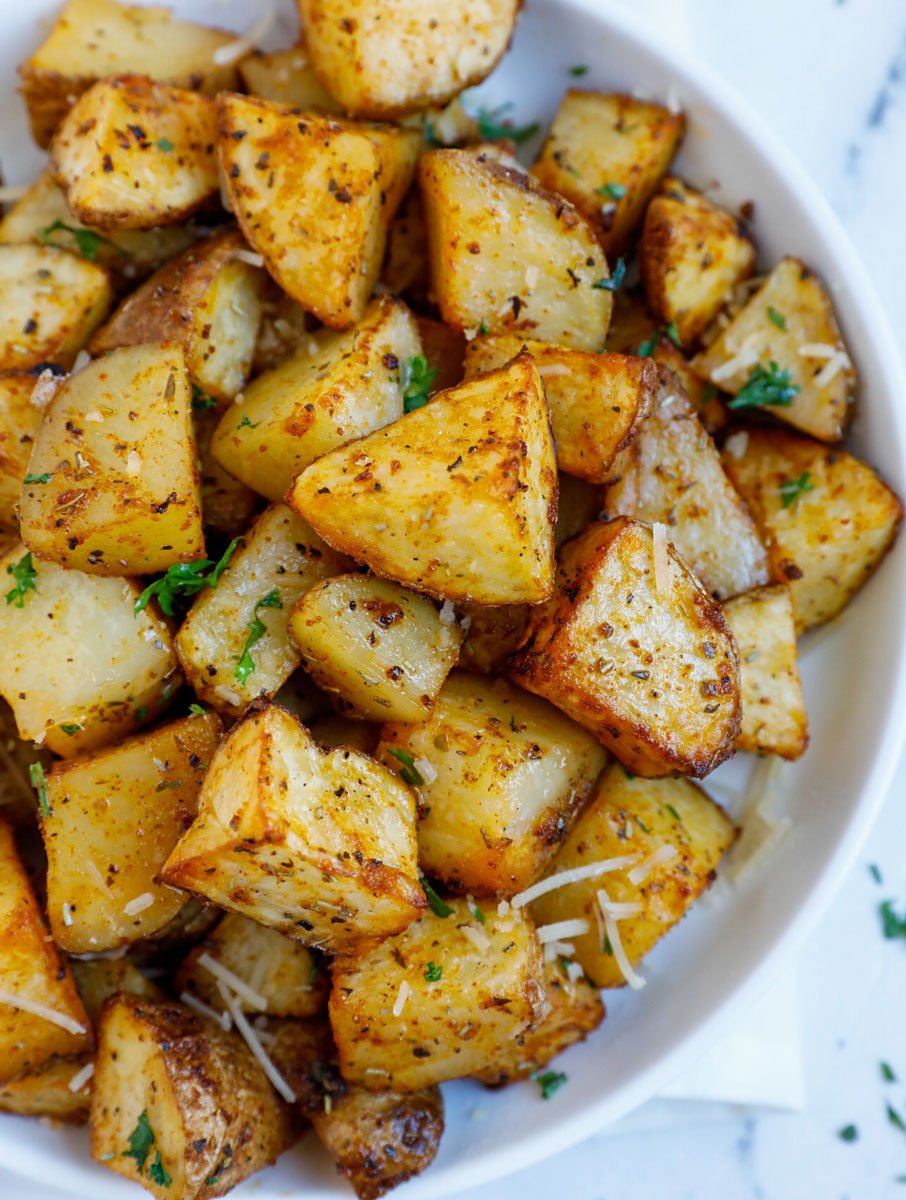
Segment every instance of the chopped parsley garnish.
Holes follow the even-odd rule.
[[[442,141],[436,135],[434,123],[430,120],[426,119],[424,123],[423,132],[426,142],[429,147],[437,148],[443,145]]]
[[[608,182],[595,189],[596,194],[605,196],[613,200],[618,200],[624,197],[627,193],[628,188],[624,185],[616,182]]]
[[[666,803],[665,807],[669,814],[677,821],[681,821],[682,819],[679,813],[675,807],[671,803]]]
[[[881,872],[879,868],[876,864],[869,864],[868,869],[875,883],[880,885],[883,881]]]
[[[165,575],[150,584],[135,603],[133,612],[137,615],[146,608],[152,597],[156,597],[163,613],[168,616],[175,616],[175,602],[179,599],[193,596],[206,586],[215,588],[240,539],[236,537],[232,540],[216,564],[212,560],[204,559],[191,563],[182,563],[169,567]],[[213,566],[209,575],[204,573]]]
[[[897,1111],[890,1103],[886,1103],[886,1110],[888,1123],[901,1132],[906,1133],[906,1123]]]
[[[427,404],[429,391],[438,372],[436,368],[429,367],[426,357],[422,354],[407,359],[402,368],[399,380],[403,393],[404,411],[408,413]]]
[[[613,948],[608,935],[605,935],[602,941],[602,952],[609,956],[613,956]]]
[[[814,485],[810,480],[810,472],[806,470],[796,479],[780,482],[779,491],[781,496],[783,509],[787,509],[797,503],[801,496],[810,491],[815,490]]]
[[[637,354],[642,357],[649,357],[653,354],[660,336],[659,331],[655,330],[650,337],[639,344]]]
[[[51,814],[51,810],[46,789],[46,779],[43,767],[39,761],[29,765],[29,779],[38,796],[39,811],[42,816],[47,816]]]
[[[879,1068],[882,1079],[886,1082],[892,1083],[897,1081],[896,1075],[891,1066],[886,1061],[880,1061]]]
[[[148,716],[148,708],[144,706],[139,706],[134,711],[134,715],[137,720],[142,721],[146,720]]]
[[[43,474],[26,474],[23,481],[24,484],[46,484],[50,482],[53,477],[53,473],[47,473]]]
[[[682,348],[678,331],[675,321],[671,321],[665,327],[654,330],[648,339],[639,344],[637,355],[644,357],[652,356],[661,337],[665,335],[678,349]]]
[[[156,140],[157,147],[164,153],[169,153],[175,148],[175,144],[166,137],[162,137]]]
[[[168,1187],[171,1185],[172,1179],[163,1164],[160,1151],[156,1149],[156,1156],[148,1170],[148,1178],[159,1186]]]
[[[234,670],[234,676],[241,684],[245,684],[249,675],[255,671],[255,664],[250,651],[267,634],[267,628],[258,615],[259,610],[263,608],[283,608],[279,590],[275,587],[257,602],[254,608],[252,618],[248,625],[249,632],[240,657]]]
[[[27,552],[18,562],[8,565],[6,569],[8,575],[12,576],[15,585],[6,593],[6,603],[23,609],[28,591],[37,591],[35,582],[37,574],[32,564],[32,552]]]
[[[592,284],[593,289],[601,290],[616,291],[621,287],[626,273],[626,265],[623,258],[619,258],[616,263],[610,277],[600,279]]]
[[[839,1139],[845,1142],[850,1143],[857,1141],[859,1135],[857,1127],[852,1123],[843,1127],[838,1131],[837,1135]]]
[[[77,733],[82,731],[82,725],[78,724],[71,724],[63,723],[58,727],[68,736],[73,736]]]
[[[623,772],[626,779],[631,780],[635,779],[635,775],[628,771],[621,763],[621,768]]]
[[[191,716],[200,716],[206,714],[206,710],[202,705],[195,703],[191,703],[189,706],[189,712]]]
[[[438,982],[442,976],[442,967],[432,961],[427,963],[424,973],[425,980],[429,982]]]
[[[880,912],[882,924],[882,932],[885,939],[892,940],[902,938],[906,939],[906,916],[901,917],[896,914],[893,908],[893,901],[887,900],[880,905]]]
[[[192,395],[191,404],[194,411],[207,411],[216,408],[217,404],[216,400],[205,392],[197,384],[192,383],[191,387],[192,391]]]
[[[551,1071],[537,1072],[531,1075],[532,1080],[537,1084],[540,1090],[542,1099],[548,1100],[568,1081],[566,1073]]]
[[[677,326],[675,321],[671,320],[664,329],[664,333],[673,344],[680,349],[682,348],[681,341]]]
[[[478,327],[478,333],[483,336],[488,335],[489,329],[487,322],[483,319],[480,323]]]
[[[431,909],[434,914],[441,918],[445,918],[453,914],[454,910],[452,907],[445,903],[424,875],[420,876],[420,882]]]
[[[586,65],[574,65],[569,70],[570,75],[574,77],[581,77],[588,73],[589,67]]]
[[[423,786],[425,782],[421,774],[416,767],[414,759],[409,753],[404,750],[393,748],[388,752],[402,764],[402,769],[399,773],[405,782],[413,786]]]
[[[171,1177],[164,1167],[159,1149],[155,1148],[155,1138],[146,1109],[141,1113],[135,1128],[128,1138],[128,1149],[122,1153],[122,1157],[131,1157],[136,1162],[140,1176],[144,1171],[145,1164],[152,1149],[155,1149],[155,1156],[147,1172],[147,1177],[159,1186],[169,1187],[172,1181]]]
[[[769,320],[778,328],[783,331],[787,331],[787,324],[786,319],[782,313],[772,306],[768,306],[767,313]]]
[[[540,128],[536,122],[522,127],[518,127],[504,121],[505,115],[514,105],[508,102],[492,110],[481,109],[474,115],[477,121],[480,138],[487,141],[500,140],[511,140],[518,145],[528,140]]]
[[[732,409],[739,409],[758,406],[779,407],[789,407],[801,390],[799,386],[791,382],[791,374],[789,370],[781,370],[776,362],[772,360],[767,369],[760,363],[753,367],[747,381],[738,393],[727,401],[727,406]]]
[[[85,259],[92,262],[96,261],[101,245],[108,245],[117,253],[125,257],[129,257],[128,253],[116,244],[96,231],[69,225],[56,218],[49,226],[40,231],[41,240],[47,244],[53,245],[57,244],[51,240],[54,233],[62,231],[71,235],[75,243],[78,254]]]
[[[482,910],[477,906],[470,906],[470,910],[474,918],[482,925],[486,924],[486,918]]]
[[[515,718],[514,714],[511,714],[510,719],[510,727],[513,732],[518,732],[518,727]]]
[[[237,427],[237,430],[246,427],[254,429],[260,424],[260,420],[257,422],[251,422],[247,415],[244,415]]]

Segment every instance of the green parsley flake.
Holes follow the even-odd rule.
[[[474,918],[482,925],[486,924],[486,918],[482,910],[477,906],[470,906],[470,910]]]
[[[568,1080],[566,1073],[551,1071],[532,1073],[531,1078],[539,1087],[542,1099],[549,1100]]]
[[[858,1141],[859,1133],[857,1128],[854,1124],[850,1124],[843,1127],[838,1131],[837,1135],[839,1139],[845,1142],[850,1143]]]
[[[189,713],[193,716],[201,716],[206,714],[206,710],[202,705],[195,703],[191,703],[189,706]]]
[[[407,784],[419,787],[424,786],[425,782],[421,774],[416,767],[414,759],[408,752],[400,749],[393,748],[388,752],[394,757],[403,765],[400,775]]]
[[[122,1157],[134,1158],[140,1174],[144,1169],[145,1163],[154,1144],[155,1139],[146,1108],[140,1115],[136,1126],[128,1138],[128,1149],[122,1153]]]
[[[626,271],[626,265],[623,258],[619,258],[616,263],[612,273],[609,278],[603,278],[597,281],[592,284],[593,289],[600,290],[616,291],[621,287],[625,277]]]
[[[682,819],[677,809],[671,804],[667,803],[665,807],[668,813],[677,821],[681,821]]]
[[[480,109],[475,115],[478,125],[479,135],[482,140],[490,141],[497,140],[509,140],[514,142],[518,145],[528,140],[539,128],[538,124],[534,123],[521,127],[514,126],[503,118],[513,108],[512,103],[506,103],[492,110]]]
[[[671,320],[664,329],[664,333],[674,346],[681,350],[682,347],[681,341],[677,326],[675,321]]]
[[[436,135],[434,123],[430,120],[425,119],[423,131],[426,142],[428,146],[434,148],[440,147],[444,144]]]
[[[247,416],[243,416],[236,430],[246,427],[256,429],[260,423],[260,421],[252,423]]]
[[[37,574],[32,564],[32,552],[27,552],[17,563],[8,565],[6,569],[8,575],[12,576],[15,585],[6,594],[6,604],[11,604],[18,608],[24,608],[26,597],[29,591],[37,591],[35,582]]]
[[[40,816],[51,816],[51,809],[48,798],[46,786],[46,779],[43,766],[39,761],[29,765],[29,779],[38,796]]]
[[[432,961],[427,963],[424,973],[425,980],[432,983],[440,981],[442,974],[442,967]]]
[[[892,1083],[897,1081],[896,1075],[891,1066],[883,1060],[879,1065],[880,1074],[884,1082]]]
[[[271,608],[282,609],[283,605],[278,588],[274,588],[259,600],[254,607],[252,619],[248,624],[249,632],[241,655],[234,670],[234,678],[242,684],[246,683],[248,676],[255,671],[255,664],[250,651],[267,633],[267,628],[258,615],[259,610],[263,608]]]
[[[581,77],[587,74],[589,70],[588,65],[574,65],[569,70],[570,75],[574,77]]]
[[[135,718],[140,721],[146,720],[148,716],[148,708],[144,706],[141,706],[135,709],[134,714]]]
[[[162,137],[156,140],[157,147],[164,153],[169,153],[175,148],[175,144],[166,137]]]
[[[217,401],[193,382],[191,386],[192,394],[191,404],[194,411],[207,411],[217,407]]]
[[[787,509],[798,503],[801,496],[810,491],[815,490],[814,484],[810,481],[810,472],[806,470],[796,479],[784,481],[779,486],[783,509]]]
[[[24,484],[46,484],[50,482],[53,477],[53,473],[47,473],[43,474],[26,474],[23,481]]]
[[[404,411],[408,413],[427,404],[429,392],[434,379],[438,373],[436,368],[429,367],[426,357],[422,354],[407,359],[400,373],[399,383],[403,391]]]
[[[790,407],[796,395],[800,393],[800,387],[792,383],[790,370],[781,370],[776,362],[772,360],[767,369],[760,363],[753,367],[747,381],[738,393],[727,401],[727,406],[732,409],[739,409],[764,406],[771,407]]]
[[[872,863],[868,867],[869,872],[875,883],[880,885],[883,881],[881,872],[879,868],[876,864]]]
[[[897,1111],[890,1103],[886,1103],[886,1112],[888,1123],[901,1132],[906,1133],[906,1123]]]
[[[639,344],[637,354],[642,357],[651,357],[657,345],[659,338],[659,331],[655,330],[650,337]]]
[[[52,239],[53,234],[60,231],[70,234],[74,241],[78,254],[85,259],[93,262],[97,260],[100,247],[106,245],[112,248],[116,253],[125,257],[130,257],[128,253],[116,244],[96,231],[69,225],[56,218],[49,226],[40,231],[39,237],[45,244],[58,245]]]
[[[595,189],[595,193],[616,201],[621,199],[626,196],[628,190],[625,185],[615,182],[608,182]]]
[[[906,938],[906,916],[900,917],[894,912],[892,900],[886,900],[880,906],[880,912],[882,924],[882,931],[884,938],[890,940]]]
[[[786,319],[782,313],[772,306],[768,306],[767,311],[768,318],[776,327],[783,331],[787,331],[787,324]]]
[[[440,918],[445,918],[453,914],[454,910],[452,907],[445,903],[431,884],[423,874],[420,878],[421,885],[424,891],[430,907],[433,913]]]
[[[178,599],[192,597],[206,586],[216,588],[223,571],[226,567],[240,539],[236,537],[232,540],[216,565],[210,560],[204,559],[191,563],[177,564],[168,568],[166,574],[148,586],[135,603],[134,610],[136,616],[146,608],[152,597],[156,597],[163,613],[168,616],[175,615],[175,603]],[[204,573],[211,567],[215,568],[208,574]]]
[[[73,736],[82,730],[82,725],[78,724],[69,724],[63,723],[58,727],[68,736]]]
[[[483,336],[487,335],[489,331],[489,327],[486,321],[483,319],[480,323],[478,327],[478,331],[479,335]]]
[[[156,1149],[156,1157],[149,1168],[147,1173],[149,1180],[162,1187],[168,1187],[172,1184],[172,1179],[163,1164],[160,1151]]]

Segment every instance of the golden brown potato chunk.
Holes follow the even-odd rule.
[[[647,208],[640,245],[642,277],[649,307],[654,315],[667,325],[672,322],[682,346],[689,347],[696,343],[723,306],[728,291],[754,272],[757,254],[755,244],[744,224],[730,212],[676,178],[668,178]]]
[[[735,411],[754,406],[823,441],[837,441],[842,438],[855,401],[856,374],[845,347],[828,294],[815,273],[797,258],[782,258],[758,290],[711,344],[694,358],[694,370],[715,385],[733,394],[727,405]]]
[[[33,138],[43,149],[49,145],[52,134],[80,94],[98,80],[106,76],[137,71],[181,87],[199,90],[211,95],[234,85],[236,72],[232,62],[219,63],[217,51],[236,39],[234,34],[187,21],[175,20],[170,9],[160,5],[127,5],[114,0],[67,0],[43,44],[20,66],[21,90],[28,109]]]
[[[258,376],[243,392],[243,403],[226,411],[212,441],[212,452],[231,474],[271,500],[281,501],[297,475],[318,458],[336,448],[395,421],[405,411],[401,375],[422,350],[413,316],[401,302],[386,297],[372,304],[353,331],[312,335],[292,358]]]
[[[612,469],[613,484],[607,489],[603,507],[608,514],[629,516],[650,523],[658,522],[666,526],[666,536],[711,594],[721,599],[769,582],[768,558],[749,512],[724,471],[720,455],[682,391],[678,378],[661,368],[658,392],[651,414],[630,446],[615,458]]]
[[[224,908],[241,913],[309,945],[336,952],[368,939],[398,933],[417,917],[426,903],[417,879],[414,795],[389,771],[352,749],[321,751],[293,715],[274,705],[255,710],[232,728],[214,756],[198,803],[199,817],[173,851],[161,875],[169,883],[203,896]]]
[[[16,508],[20,498],[34,439],[43,417],[42,410],[31,401],[40,372],[9,371],[0,373],[0,530],[16,533],[18,529],[18,516]],[[53,387],[54,383],[45,376],[46,386]]]
[[[736,830],[729,818],[698,786],[687,780],[652,780],[636,778],[615,764],[602,776],[593,800],[553,862],[552,879],[561,871],[603,864],[601,874],[546,892],[530,905],[539,927],[568,920],[585,921],[587,932],[569,935],[578,962],[595,985],[606,988],[624,986],[640,987],[644,982],[633,970],[661,937],[681,919],[701,893],[712,883],[720,858],[736,838]]]
[[[767,546],[774,580],[789,584],[798,634],[835,617],[869,578],[894,541],[902,519],[902,503],[871,468],[845,451],[800,436],[767,430],[749,430],[732,436],[725,445],[724,464],[731,480],[746,501]]]
[[[372,756],[379,740],[381,726],[355,718],[336,715],[317,716],[309,722],[309,731],[320,747],[327,749],[342,747],[351,748]]]
[[[593,483],[603,482],[616,455],[635,437],[647,417],[657,385],[655,364],[642,358],[582,351],[525,339],[513,334],[475,339],[466,348],[466,379],[504,365],[524,348],[533,356],[543,381],[556,447],[558,468]]]
[[[0,641],[6,649],[0,659],[0,693],[12,707],[21,739],[37,740],[66,759],[114,741],[162,714],[181,680],[169,626],[148,607],[136,614],[134,610],[140,595],[138,586],[125,580],[88,575],[34,559],[21,543],[0,559],[0,577],[13,585],[0,609]]]
[[[521,644],[531,611],[531,605],[503,605],[492,607],[468,604],[456,606],[465,636],[460,649],[458,665],[466,670],[483,674],[496,674],[500,672],[512,652]]]
[[[19,509],[22,537],[29,549],[47,560],[93,574],[119,576],[157,573],[177,563],[195,561],[205,554],[196,459],[191,433],[189,384],[183,354],[178,348],[155,344],[123,347],[85,366],[56,389],[34,442]]]
[[[595,228],[609,262],[625,252],[642,220],[650,200],[667,171],[685,130],[685,116],[658,104],[617,93],[609,94],[570,88],[563,99],[532,172],[543,186],[568,198]]]
[[[301,652],[304,667],[320,687],[362,716],[375,720],[422,721],[431,714],[440,688],[455,663],[463,633],[449,605],[442,615],[431,601],[396,584],[370,576],[350,574],[335,577],[312,588],[295,605],[289,623],[289,634]]]
[[[457,0],[441,8],[427,6],[420,0],[386,0],[378,7],[365,0],[297,0],[307,50],[321,82],[349,112],[372,117],[395,116],[445,103],[467,88],[480,82],[492,71],[509,44],[521,0],[493,0],[478,7],[467,0]]]
[[[740,720],[739,669],[735,644],[721,611],[665,538],[658,547],[651,527],[624,517],[594,525],[562,549],[557,591],[550,602],[533,610],[525,643],[512,660],[510,675],[516,683],[546,698],[591,731],[631,771],[648,777],[679,773],[703,776],[732,754]]]
[[[11,827],[0,819],[0,1083],[32,1071],[56,1056],[74,1055],[92,1049],[93,1039],[90,1024],[65,963],[48,934],[38,903],[15,845]]]
[[[246,92],[252,96],[316,112],[341,115],[345,112],[345,107],[320,84],[303,43],[284,50],[267,53],[257,50],[243,59],[239,65],[239,73]]]
[[[507,896],[521,890],[541,874],[570,828],[605,763],[607,754],[591,735],[544,702],[500,680],[489,680],[456,672],[445,684],[431,718],[419,724],[392,722],[385,726],[375,755],[417,789],[420,811],[418,837],[420,866],[429,876],[438,878],[454,891]]]
[[[79,219],[102,230],[152,229],[156,226],[180,223],[214,198],[218,191],[216,148],[216,112],[213,102],[202,95],[162,83],[144,75],[122,75],[100,80],[83,93],[56,130],[51,148],[51,164],[55,179],[65,191],[68,206]]]
[[[156,933],[177,914],[187,897],[157,882],[160,868],[195,816],[198,792],[220,736],[220,722],[214,713],[179,720],[100,752],[56,766],[46,778],[47,808],[41,815],[41,831],[48,860],[47,887],[48,918],[56,943],[69,954],[95,953],[114,949]]]
[[[556,480],[554,451],[540,377],[530,356],[521,355],[508,366],[437,395],[431,402],[410,412],[394,424],[322,457],[299,476],[286,499],[330,545],[367,564],[373,571],[441,599],[494,604],[543,601],[550,593],[553,579],[553,524],[556,514]]]
[[[0,244],[0,294],[3,298],[0,314],[0,370],[23,370],[42,363],[51,362],[68,369],[97,326],[105,317],[114,299],[109,276],[101,267],[57,248],[47,246]]]
[[[95,1161],[140,1184],[161,1200],[204,1200],[217,1196],[276,1159],[293,1142],[291,1111],[279,1100],[264,1072],[237,1033],[227,1032],[181,1005],[121,995],[108,1002],[101,1015],[91,1109],[91,1152]]]
[[[77,990],[92,1024],[96,1026],[105,1002],[116,993],[125,993],[150,999],[164,999],[165,993],[149,977],[145,975],[126,958],[73,959],[70,965]]]
[[[738,646],[742,697],[742,723],[736,746],[742,750],[765,754],[776,754],[791,760],[799,758],[808,746],[808,722],[798,670],[794,613],[789,588],[786,584],[760,588],[727,601],[724,606],[724,613]]]
[[[435,150],[421,158],[419,173],[429,238],[431,280],[443,320],[458,329],[494,334],[519,333],[543,341],[594,351],[602,350],[613,304],[607,264],[590,226],[568,201],[537,186],[528,176],[463,150]]]
[[[329,1013],[344,1078],[376,1092],[390,1086],[406,1094],[442,1081],[472,1075],[508,1049],[513,1039],[542,1017],[544,998],[544,977],[541,950],[533,925],[521,911],[499,916],[494,908],[482,914],[481,921],[466,901],[454,899],[425,914],[405,930],[358,957],[337,958],[333,963]]]
[[[55,1058],[0,1086],[0,1111],[23,1116],[37,1116],[72,1124],[83,1124],[87,1121],[90,1103],[91,1079],[81,1082],[85,1070],[92,1062],[93,1055],[87,1053],[76,1057]],[[82,1084],[74,1088],[70,1085],[74,1082]]]
[[[322,541],[303,521],[283,505],[273,505],[259,517],[221,575],[216,589],[206,588],[196,597],[176,637],[176,648],[187,679],[201,699],[228,715],[239,716],[255,699],[274,695],[298,666],[302,658],[287,629],[294,603],[320,581],[343,570],[348,564]]]

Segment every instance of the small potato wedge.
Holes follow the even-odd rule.
[[[303,110],[342,116],[346,111],[343,105],[323,87],[314,71],[304,43],[285,49],[268,53],[257,50],[242,59],[239,65],[239,72],[244,91],[250,95],[262,99],[290,105]]]
[[[506,367],[437,395],[429,404],[411,411],[394,424],[329,453],[306,469],[296,480],[286,500],[329,544],[369,566],[374,572],[441,599],[492,604],[541,601],[549,595],[553,584],[553,525],[556,514],[556,480],[554,451],[540,377],[529,355],[521,355]]]
[[[117,957],[72,959],[70,967],[80,997],[93,1026],[97,1025],[104,1004],[115,994],[124,993],[155,1000],[165,999],[165,992],[127,959]]]
[[[17,508],[34,440],[43,418],[42,410],[31,401],[40,373],[24,371],[8,371],[0,373],[0,529],[15,534],[19,525]],[[48,384],[53,387],[55,381]]]
[[[68,1124],[84,1124],[89,1118],[91,1079],[74,1088],[73,1083],[79,1084],[86,1068],[92,1064],[93,1057],[89,1052],[75,1057],[54,1058],[0,1086],[0,1111],[22,1116],[43,1117]]]
[[[555,598],[532,612],[526,641],[513,657],[509,674],[515,683],[550,700],[596,736],[633,773],[653,777],[679,773],[703,776],[732,754],[740,723],[739,665],[735,643],[721,611],[670,544],[664,541],[659,551],[650,526],[622,517],[593,525],[562,549]]]
[[[381,274],[381,283],[393,293],[410,295],[418,299],[426,298],[429,288],[428,253],[428,237],[422,200],[418,189],[412,189],[404,200],[388,229],[386,252]]]

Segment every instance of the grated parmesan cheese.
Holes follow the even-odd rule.
[[[658,521],[652,524],[655,583],[657,594],[665,594],[669,586],[669,569],[667,547],[667,535],[666,526]]]
[[[550,363],[537,366],[539,374],[543,377],[553,377],[568,376],[572,374],[571,369],[565,364]]]
[[[179,1000],[202,1015],[214,1021],[222,1027],[226,1032],[232,1028],[232,1021],[229,1012],[220,1013],[190,993],[184,991],[179,994]]]
[[[84,1026],[69,1016],[58,1012],[38,1002],[0,990],[0,1003],[45,1020],[73,1034],[83,1034],[87,1032]]]
[[[749,435],[747,431],[739,431],[728,437],[724,444],[724,448],[734,459],[739,460],[745,456],[748,447]]]
[[[262,1012],[267,1010],[267,1000],[254,991],[245,981],[227,968],[205,951],[197,958],[197,964],[205,969],[238,996],[255,1009]]]
[[[92,357],[86,350],[82,349],[77,355],[74,361],[71,374],[75,374],[86,366],[92,361]]]
[[[95,1069],[94,1063],[87,1063],[72,1078],[68,1084],[68,1090],[73,1093],[81,1091],[93,1076]]]
[[[153,905],[154,897],[150,892],[146,892],[130,901],[123,906],[123,912],[130,917],[138,914]]]
[[[519,909],[532,902],[541,896],[565,886],[595,878],[603,874],[630,867],[639,862],[641,857],[638,852],[626,855],[613,857],[555,873],[537,882],[515,896],[510,901],[512,908]]]
[[[401,1015],[405,1006],[407,1000],[412,990],[410,984],[404,979],[400,984],[397,996],[392,1007],[392,1014],[396,1019]]]
[[[584,969],[578,962],[570,961],[566,967],[567,977],[571,983],[575,983],[584,977]]]
[[[759,356],[758,351],[752,346],[744,346],[738,353],[710,372],[710,380],[715,384],[719,383],[730,378],[739,372],[755,364]]]
[[[609,899],[604,891],[598,891],[598,899],[602,910],[605,932],[617,966],[629,987],[634,990],[639,990],[645,986],[646,980],[636,973],[631,964],[623,946],[619,931],[617,919],[608,911]]]
[[[264,267],[264,257],[259,253],[242,248],[235,252],[234,258],[254,267]]]
[[[142,468],[142,461],[141,457],[137,451],[133,450],[128,453],[126,464],[126,470],[129,475],[134,477],[140,475]]]
[[[660,846],[635,866],[627,872],[627,877],[632,884],[637,886],[644,882],[655,869],[659,866],[665,865],[678,857],[679,853],[676,847],[671,844],[665,844]]]
[[[235,997],[222,983],[218,983],[218,987],[229,1009],[237,1030],[243,1038],[264,1072],[278,1093],[289,1103],[296,1102],[296,1095],[267,1054],[258,1035],[240,1008]]]
[[[42,410],[46,408],[52,399],[62,378],[56,375],[50,369],[45,369],[39,374],[31,393],[30,402],[33,406]]]
[[[558,941],[554,940],[543,945],[543,956],[545,962],[553,962],[559,957],[570,957],[575,954],[575,946],[572,942]]]
[[[846,353],[842,351],[837,351],[834,357],[830,359],[818,374],[814,378],[813,382],[816,387],[821,388],[828,386],[836,377],[840,371],[851,367],[851,361]]]
[[[426,784],[432,784],[438,777],[438,772],[430,761],[422,757],[414,759],[414,766],[423,778]]]
[[[62,905],[62,917],[64,926],[68,927],[72,925],[73,921],[70,904],[65,901]]]
[[[455,623],[455,612],[454,607],[451,601],[445,599],[439,611],[439,617],[442,623],[447,625],[451,625]]]
[[[218,46],[214,51],[212,57],[214,64],[220,66],[229,65],[237,61],[256,48],[259,42],[264,39],[271,29],[276,18],[276,10],[271,4],[265,10],[260,17],[248,30],[245,34],[230,42]]]
[[[803,357],[821,359],[832,359],[837,353],[837,347],[831,343],[807,343],[802,345],[798,349],[798,354]]]
[[[537,931],[539,939],[542,944],[576,936],[582,936],[590,931],[590,926],[588,921],[582,918],[575,918],[552,923],[538,927]]]
[[[527,268],[526,268],[524,276],[526,286],[530,291],[536,287],[539,279],[539,270],[537,266],[533,265]]]
[[[466,924],[459,927],[461,932],[472,944],[480,953],[486,953],[490,948],[491,944],[490,940],[486,934],[474,926]]]

